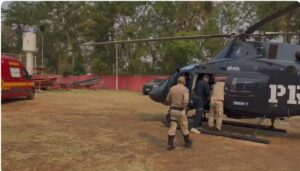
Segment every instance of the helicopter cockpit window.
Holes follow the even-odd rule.
[[[260,44],[258,43],[254,43],[255,51],[256,49],[255,56],[258,57],[264,57],[265,56],[265,52],[264,47]]]
[[[226,58],[226,55],[228,51],[230,46],[228,46],[226,47],[219,52],[217,54],[215,57],[216,60]]]
[[[228,56],[227,54],[227,58],[238,58],[245,57],[249,55],[249,49],[246,47],[241,45],[235,44],[237,45],[232,45],[231,49],[230,50]]]

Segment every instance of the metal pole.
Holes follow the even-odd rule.
[[[37,55],[35,55],[34,58],[34,75],[37,75],[37,66],[36,68],[37,62]]]
[[[42,41],[42,57],[41,61],[42,65],[42,73],[43,75],[44,62],[43,58],[44,54],[43,49],[43,33],[41,33]]]
[[[115,72],[116,76],[115,74],[115,78],[116,86],[115,84],[116,88],[115,86],[116,90],[118,90],[118,46],[119,45],[115,44],[115,54],[116,66],[115,70],[117,70]]]
[[[19,59],[22,64],[22,56],[23,55],[19,54]]]

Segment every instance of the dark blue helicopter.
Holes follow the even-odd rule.
[[[275,130],[274,123],[274,119],[300,115],[300,44],[279,43],[275,43],[263,41],[247,41],[253,37],[263,37],[283,35],[284,36],[300,36],[300,33],[276,33],[254,34],[254,32],[266,24],[290,12],[300,9],[300,4],[296,2],[268,16],[251,26],[245,31],[239,34],[224,34],[206,35],[167,37],[147,39],[141,39],[121,41],[90,43],[84,45],[100,45],[147,42],[160,41],[201,39],[214,38],[228,38],[232,40],[231,42],[208,62],[197,64],[192,64],[181,68],[176,71],[167,82],[153,89],[149,94],[151,99],[164,104],[166,96],[170,88],[175,85],[179,76],[184,75],[188,75],[191,80],[191,84],[188,87],[192,96],[196,84],[204,74],[211,76],[211,80],[210,84],[213,84],[213,79],[215,74],[221,74],[226,76],[224,111],[229,118],[261,118],[258,124],[253,126],[259,129],[262,121],[266,118],[270,118],[272,122],[271,128]],[[243,139],[260,142],[267,143],[269,142],[256,138],[257,129],[252,137],[241,137]],[[237,138],[241,138],[240,136],[234,136],[231,134],[221,134],[230,137]],[[189,107],[193,110],[193,102],[191,97]]]
[[[287,117],[296,115],[300,115],[300,54],[300,45],[287,44],[281,43],[259,42],[248,42],[236,40],[219,52],[213,60],[204,64],[195,64],[189,65],[180,69],[171,77],[169,81],[151,91],[149,95],[153,101],[164,103],[166,95],[170,87],[174,85],[178,77],[182,75],[189,75],[192,80],[192,83],[189,88],[192,95],[194,89],[197,81],[201,79],[204,74],[211,75],[211,84],[213,84],[213,74],[222,74],[227,76],[226,84],[225,105],[225,112],[228,117],[239,118],[247,118],[264,117],[268,118]],[[193,102],[191,99],[190,108],[193,109]]]

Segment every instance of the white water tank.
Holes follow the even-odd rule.
[[[30,52],[35,52],[36,50],[36,34],[32,32],[25,32],[27,33],[23,33],[23,51]]]
[[[29,75],[33,75],[34,71],[34,58],[33,53],[36,52],[36,34],[32,32],[25,32],[27,33],[23,33],[23,51],[27,52],[26,53],[26,68],[29,74]]]

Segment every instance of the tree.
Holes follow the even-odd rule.
[[[41,61],[41,37],[40,26],[46,27],[43,33],[44,41],[44,55],[46,66],[51,73],[63,73],[82,74],[89,72],[104,74],[111,74],[115,72],[115,47],[110,45],[89,47],[80,46],[85,42],[96,42],[118,40],[127,40],[141,38],[151,38],[167,36],[218,34],[236,32],[247,29],[247,27],[270,13],[287,5],[291,2],[176,2],[77,2],[11,2],[7,8],[3,9],[2,34],[2,52],[22,53],[22,35],[24,31],[35,31],[38,37],[37,43],[38,47],[37,55],[39,65]],[[165,42],[140,43],[119,45],[119,73],[124,74],[168,74],[174,72],[176,67],[191,63],[196,58],[203,60],[210,58],[229,41],[225,39],[203,39],[201,40],[171,41]],[[300,25],[299,12],[285,16],[265,26],[260,30],[267,31],[299,32]]]

